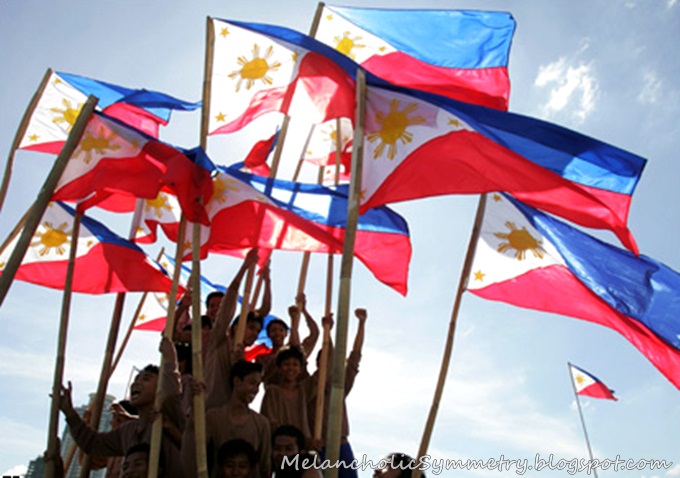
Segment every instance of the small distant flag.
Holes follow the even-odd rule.
[[[577,395],[586,396],[603,399],[617,400],[617,398],[613,395],[614,391],[608,388],[603,382],[593,375],[574,365],[569,362],[569,367],[571,374],[575,391]]]

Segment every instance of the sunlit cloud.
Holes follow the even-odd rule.
[[[668,0],[667,7],[670,9],[674,7],[678,0]]]
[[[662,82],[654,71],[646,71],[643,75],[643,88],[636,99],[641,103],[646,104],[654,104],[659,102],[661,96]]]
[[[540,67],[538,74],[534,82],[535,86],[542,88],[549,88],[549,97],[547,102],[543,107],[543,114],[549,118],[560,113],[565,113],[581,124],[595,108],[598,89],[598,84],[594,74],[592,63],[588,64],[581,63],[577,65],[570,65],[564,57],[554,62]]]

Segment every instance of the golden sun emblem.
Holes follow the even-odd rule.
[[[45,221],[43,225],[47,230],[43,232],[39,232],[34,240],[31,244],[31,247],[39,247],[38,254],[42,257],[49,253],[54,249],[58,255],[63,255],[66,251],[66,246],[69,241],[69,236],[72,232],[66,230],[68,226],[68,222],[63,222],[56,227],[49,221]]]
[[[253,48],[253,59],[249,60],[244,56],[238,57],[237,61],[242,68],[229,74],[229,78],[238,78],[236,86],[236,93],[240,90],[241,85],[245,80],[246,84],[246,91],[254,85],[256,80],[260,80],[265,85],[271,85],[274,80],[267,74],[271,71],[275,71],[281,66],[280,62],[276,61],[270,64],[269,60],[273,53],[273,46],[269,46],[262,57],[260,55],[260,46],[255,44]]]
[[[210,201],[215,201],[219,203],[224,203],[226,200],[226,196],[225,192],[230,191],[239,192],[239,189],[234,185],[239,183],[237,180],[230,178],[220,178],[218,177],[213,179],[213,194]]]
[[[117,133],[113,130],[107,135],[103,127],[101,127],[97,136],[93,135],[91,131],[86,131],[86,132],[77,149],[74,155],[77,159],[83,152],[85,156],[83,160],[87,165],[91,161],[93,152],[99,155],[103,155],[108,151],[114,151],[120,149],[121,146],[117,144],[111,144],[112,141],[117,138]]]
[[[75,123],[82,108],[83,104],[72,105],[68,99],[64,98],[62,102],[64,109],[54,108],[50,108],[50,110],[57,115],[52,121],[57,125],[66,124],[66,131],[70,132]]]
[[[508,221],[504,224],[510,229],[510,233],[494,233],[495,237],[508,241],[499,243],[497,250],[502,253],[512,248],[515,252],[514,256],[519,260],[524,260],[526,257],[526,252],[531,251],[536,258],[542,259],[544,255],[545,251],[541,245],[542,241],[535,238],[529,233],[525,227],[519,229],[512,221]]]
[[[354,60],[357,58],[353,51],[355,49],[365,48],[367,45],[356,43],[362,39],[362,36],[357,36],[351,37],[351,32],[347,31],[343,33],[342,37],[336,35],[333,40],[335,43],[335,49],[341,53],[349,57]]]
[[[172,206],[168,203],[168,199],[166,195],[160,192],[155,199],[146,199],[144,208],[146,212],[153,210],[153,214],[160,219],[163,215],[163,211],[172,211]]]
[[[409,117],[409,114],[418,109],[418,103],[411,103],[406,106],[400,111],[400,101],[396,99],[392,99],[389,106],[389,112],[386,114],[382,111],[377,112],[375,118],[377,123],[381,126],[379,131],[371,132],[367,137],[370,143],[378,140],[382,141],[376,148],[373,155],[374,159],[379,158],[388,145],[387,157],[391,160],[395,158],[397,151],[397,140],[404,144],[412,141],[414,135],[406,130],[411,125],[421,124],[425,122],[425,118],[418,116]]]

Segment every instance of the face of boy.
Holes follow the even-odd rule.
[[[245,454],[241,454],[227,458],[225,463],[222,469],[224,478],[248,478],[251,474],[251,467],[248,458]]]
[[[214,296],[210,298],[207,304],[206,310],[206,314],[213,322],[217,315],[222,298],[221,296]]]
[[[283,463],[283,459],[285,456],[292,458],[300,452],[298,448],[297,443],[294,437],[282,435],[278,435],[274,440],[272,450],[272,459],[275,471],[276,470],[280,469]]]
[[[246,403],[251,403],[254,399],[258,392],[261,381],[261,372],[254,372],[247,375],[242,379],[235,377],[234,380],[234,392]]]
[[[138,408],[147,406],[153,404],[155,397],[158,375],[151,372],[143,371],[137,375],[130,388],[130,403]]]
[[[280,364],[280,368],[283,375],[284,379],[291,382],[297,380],[300,374],[301,370],[301,365],[298,359],[292,357],[283,360]]]
[[[285,327],[278,323],[274,323],[269,326],[268,335],[272,342],[276,346],[282,346],[284,342],[287,335],[287,331]]]
[[[148,455],[144,452],[135,452],[125,457],[122,467],[122,478],[146,478],[148,473]]]
[[[248,346],[253,344],[257,338],[259,334],[261,329],[261,324],[255,320],[251,320],[246,323],[246,330],[244,336],[244,345]]]

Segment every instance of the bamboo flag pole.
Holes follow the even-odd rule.
[[[59,329],[52,390],[52,396],[48,432],[47,457],[55,457],[60,453],[58,439],[59,406],[65,363],[65,355],[72,289],[72,284],[82,213],[76,209],[74,217],[69,258],[66,274]],[[45,478],[56,478],[56,460],[50,458],[45,465]]]
[[[572,364],[568,363],[568,369],[570,380],[576,401],[583,430],[588,451],[591,463],[594,463],[594,459],[586,427],[585,422],[579,400],[577,391],[575,386],[574,381],[573,375],[571,371],[571,365]],[[593,467],[593,471],[595,478],[597,477],[596,467]]]
[[[25,224],[27,218],[32,209],[32,206],[30,206],[18,222],[5,240],[0,247],[0,255],[4,252],[6,248],[16,237],[21,231]]]
[[[442,359],[438,380],[426,425],[422,436],[417,458],[417,463],[426,454],[436,418],[448,372],[453,346],[456,325],[463,294],[467,286],[467,282],[475,253],[486,204],[486,195],[482,194],[479,201],[475,219],[465,259],[462,270],[451,316],[444,352]],[[422,471],[419,467],[413,470],[412,478],[420,478]]]
[[[334,463],[339,457],[341,427],[343,410],[345,371],[345,359],[347,344],[348,323],[350,304],[351,280],[360,199],[364,128],[366,101],[366,86],[365,73],[363,69],[358,69],[356,77],[356,101],[355,124],[352,161],[352,172],[349,191],[347,220],[340,275],[338,307],[335,346],[333,359],[331,392],[329,404],[329,421],[326,442],[326,458]],[[333,467],[328,470],[327,478],[337,478],[338,469]]]
[[[318,366],[318,378],[316,394],[315,417],[313,434],[313,438],[318,442],[322,439],[326,384],[330,343],[330,322],[323,320],[322,344],[321,353]],[[324,317],[328,317],[331,314],[334,261],[333,254],[329,252],[327,265],[326,296],[324,313]],[[340,118],[336,119],[336,165],[335,184],[337,187],[339,180],[339,167],[341,151],[341,135]],[[319,176],[319,182],[321,183],[323,179],[323,166]]]
[[[133,316],[119,349],[115,356],[115,357],[111,366],[110,376],[113,374],[117,366],[128,343],[137,320],[141,312],[144,303],[149,293],[145,291],[142,295]],[[158,263],[161,259],[165,249],[162,247],[156,259]]]
[[[192,267],[191,282],[193,295],[192,300],[192,326],[191,330],[192,344],[192,374],[196,383],[204,383],[204,378],[202,344],[202,337],[200,291],[200,223],[194,223],[192,238]],[[205,401],[202,393],[193,396],[192,407],[194,415],[194,426],[196,430],[203,430],[203,432],[195,434],[195,440],[197,464],[197,478],[208,478],[208,469],[206,447],[205,420]]]
[[[96,106],[98,99],[91,95],[84,105],[66,141],[36,199],[25,222],[23,229],[15,247],[4,268],[3,273],[0,277],[0,306],[2,305],[31,240],[37,228],[65,168],[69,160],[78,144],[86,126]]]
[[[91,406],[90,426],[95,430],[98,430],[100,421],[109,379],[112,373],[112,360],[119,332],[126,294],[122,291],[117,294],[112,317],[97,390]],[[128,239],[133,240],[141,220],[142,209],[144,204],[144,199],[137,199]],[[82,465],[81,466],[80,478],[88,478],[91,466],[92,459],[90,454],[86,454]]]
[[[8,157],[0,189],[0,211],[2,210],[8,189],[14,160],[15,154],[27,130],[30,119],[35,109],[47,86],[49,79],[52,74],[52,70],[48,68],[36,92],[33,96],[26,111],[23,116],[16,134],[13,141]]]
[[[163,398],[162,394],[165,380],[163,372],[165,362],[164,357],[162,354],[154,404],[154,411],[157,412],[152,425],[148,466],[148,478],[156,478],[158,475],[158,469],[160,454],[160,450],[162,435],[162,421],[163,419],[161,411]],[[163,332],[163,337],[172,340],[175,322],[176,299],[179,287],[179,282],[181,270],[181,263],[183,256],[184,249],[183,239],[186,234],[186,216],[182,214],[179,223],[175,256],[175,265],[169,298],[166,323]]]

